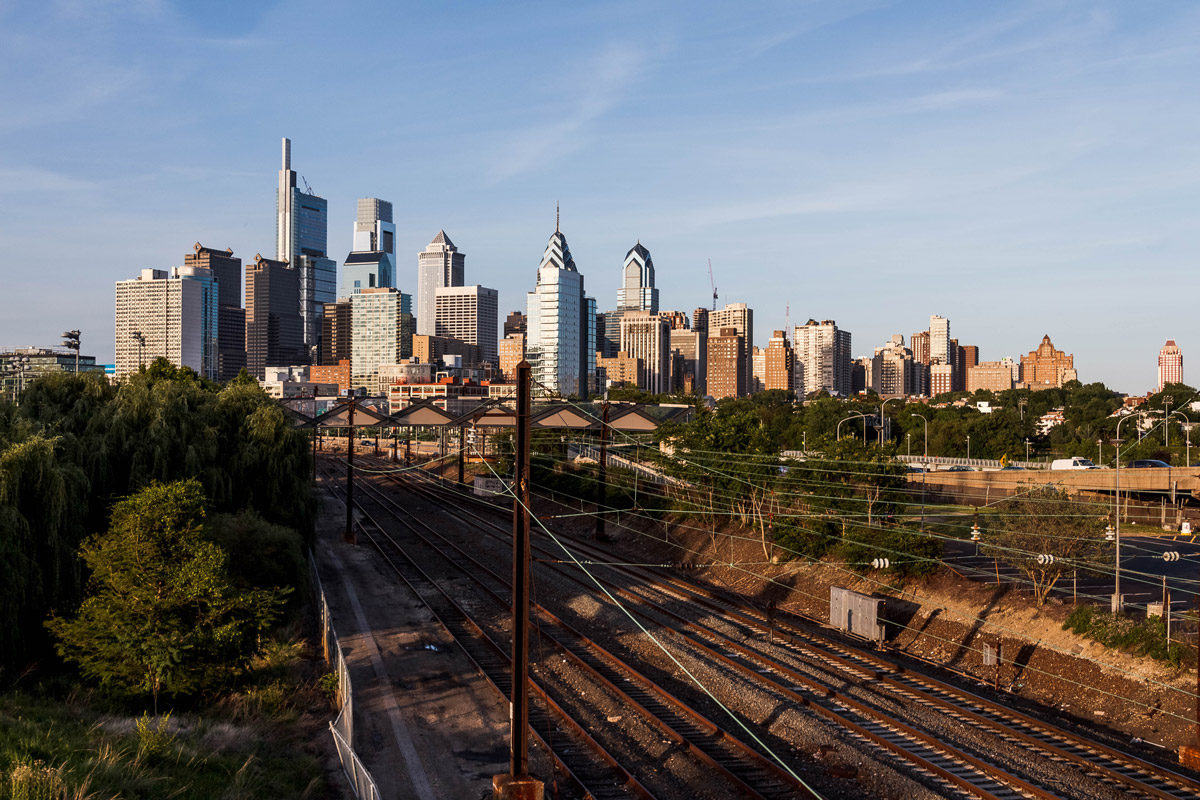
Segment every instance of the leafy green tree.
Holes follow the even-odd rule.
[[[110,690],[153,697],[156,713],[159,694],[197,694],[220,687],[249,662],[256,651],[259,637],[275,618],[286,591],[236,590],[230,581],[225,551],[204,537],[200,528],[205,516],[203,489],[197,480],[153,485],[115,504],[108,532],[88,539],[81,553],[91,573],[90,591],[74,618],[54,617],[46,625],[59,641],[59,655],[78,664],[82,673]]]
[[[1014,566],[1030,580],[1036,604],[1042,605],[1061,577],[1077,569],[1097,570],[1112,561],[1114,548],[1102,535],[1106,524],[1103,509],[1094,503],[1084,502],[1049,485],[1042,487],[1033,487],[1002,502],[997,515],[988,517],[987,529],[983,538],[985,552]]]

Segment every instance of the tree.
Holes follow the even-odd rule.
[[[205,496],[198,480],[154,485],[115,504],[109,532],[88,539],[81,553],[91,573],[90,592],[74,618],[53,617],[46,625],[59,640],[58,652],[66,659],[77,663],[84,676],[118,692],[152,695],[156,713],[159,693],[196,694],[219,687],[255,655],[259,636],[275,618],[286,591],[236,590],[229,580],[225,552],[202,535]]]
[[[1011,564],[1027,577],[1031,583],[1036,604],[1041,607],[1061,576],[1080,568],[1094,570],[1112,561],[1114,547],[1102,536],[1106,521],[1098,504],[1081,501],[1049,485],[1029,489],[1004,501],[984,537],[986,553]]]

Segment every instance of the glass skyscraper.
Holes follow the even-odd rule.
[[[310,361],[316,363],[321,331],[321,317],[324,304],[336,300],[336,262],[328,258],[327,244],[328,213],[326,200],[316,195],[297,186],[297,173],[290,168],[290,140],[284,137],[282,148],[282,167],[279,174],[277,201],[277,261],[285,261],[300,273],[300,312],[302,320],[304,344]]]
[[[541,396],[549,395],[586,397],[595,387],[596,306],[594,299],[586,296],[583,277],[578,271],[564,236],[556,225],[539,266],[535,290],[527,294],[527,357],[533,369],[533,394]]]

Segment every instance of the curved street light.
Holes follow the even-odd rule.
[[[1120,496],[1120,456],[1122,439],[1120,437],[1120,428],[1123,423],[1134,417],[1145,417],[1146,411],[1131,414],[1118,421],[1114,443],[1116,449],[1115,472],[1115,575],[1114,596],[1112,600],[1112,612],[1118,612],[1123,611],[1123,603],[1120,591],[1120,571],[1121,567],[1120,534],[1121,513]]]
[[[843,422],[861,417],[864,421],[863,423],[864,427],[864,445],[866,442],[866,423],[867,415],[860,412],[855,412],[855,413],[839,421],[839,422],[836,428],[835,437],[835,441],[840,441],[840,428]]]
[[[903,402],[905,398],[899,397],[893,397],[884,400],[880,407],[880,425],[879,442],[882,446],[884,435],[884,431],[888,428],[887,419],[885,414],[887,402],[898,401]]]
[[[921,418],[924,424],[924,458],[927,462],[929,456],[928,443],[928,420],[923,414],[913,412],[910,416]]]

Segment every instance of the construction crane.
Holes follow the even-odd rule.
[[[708,269],[710,280],[710,284],[712,287],[713,295],[712,293],[713,303],[712,309],[715,313],[717,307],[718,295],[717,287],[715,285],[711,263],[711,259],[708,259]]]

